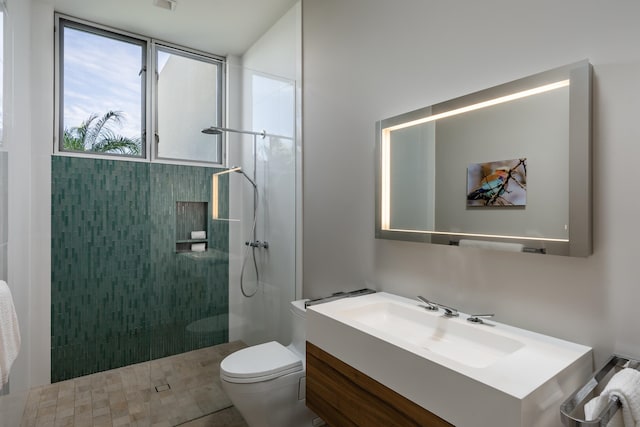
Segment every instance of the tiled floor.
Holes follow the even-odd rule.
[[[192,427],[248,427],[221,388],[219,377],[219,363],[227,354],[246,346],[240,342],[232,342],[161,359],[120,368],[32,389],[29,393],[21,427],[60,426],[132,426],[165,427],[181,425]]]
[[[215,413],[181,425],[181,427],[222,427],[220,426],[229,427],[248,427],[245,421],[235,408],[233,406],[229,408],[221,410]]]

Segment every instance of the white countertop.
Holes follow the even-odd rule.
[[[427,311],[419,301],[381,292],[317,305],[307,308],[307,339],[342,360],[458,426],[484,425],[460,415],[460,408],[450,402],[464,401],[466,393],[479,406],[482,401],[489,406],[493,402],[514,402],[510,417],[524,419],[529,415],[543,420],[541,424],[531,424],[527,421],[509,425],[553,425],[544,421],[543,412],[554,412],[548,406],[556,407],[591,373],[592,363],[591,348],[586,346],[488,320],[483,324],[475,324],[467,321],[468,315],[461,313],[459,317],[447,318],[441,312]],[[497,410],[509,412],[506,408],[489,408],[487,414]]]

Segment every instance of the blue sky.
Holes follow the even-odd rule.
[[[64,128],[77,127],[92,114],[102,115],[110,110],[122,111],[125,119],[120,133],[128,137],[139,137],[141,133],[141,78],[138,74],[142,68],[141,59],[142,47],[66,27],[64,41]]]
[[[92,114],[100,116],[111,110],[123,112],[124,118],[121,129],[112,129],[127,137],[135,138],[141,136],[141,120],[142,90],[140,72],[142,65],[142,46],[105,37],[67,27],[64,28],[64,128],[77,127]],[[159,56],[160,68],[164,65],[169,55],[162,52]]]

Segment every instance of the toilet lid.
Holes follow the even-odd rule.
[[[222,378],[228,382],[241,383],[248,383],[264,381],[302,370],[303,367],[301,358],[278,342],[270,342],[246,348],[233,353],[225,358],[220,365],[220,373]]]

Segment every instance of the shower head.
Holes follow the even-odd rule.
[[[238,133],[243,134],[258,136],[264,138],[268,135],[265,130],[258,132],[242,130],[238,130],[234,129],[215,126],[210,126],[210,127],[203,129],[201,132],[205,134],[216,135],[220,135],[224,132]]]
[[[220,135],[222,134],[222,130],[218,129],[220,128],[213,127],[209,127],[202,130],[201,132],[205,134],[216,135]]]

